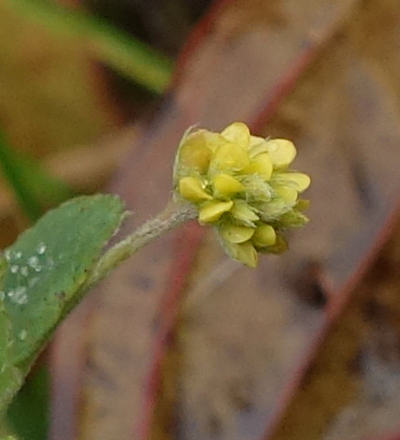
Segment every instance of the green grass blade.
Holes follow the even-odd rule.
[[[173,66],[171,61],[160,53],[126,33],[112,26],[102,19],[93,16],[81,10],[72,10],[59,5],[41,0],[4,0],[27,19],[37,21],[54,31],[63,33],[86,42],[88,48],[97,58],[123,75],[133,80],[154,93],[160,94],[164,92],[170,80]]]
[[[59,180],[49,175],[41,169],[40,164],[27,156],[17,152],[7,145],[4,136],[0,132],[0,166],[6,179],[13,190],[24,212],[32,222],[36,220],[43,214],[45,209],[51,206],[56,205],[72,196],[73,192],[68,186]]]

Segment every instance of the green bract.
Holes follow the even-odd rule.
[[[198,219],[201,224],[211,224],[216,227],[222,244],[229,256],[251,267],[256,267],[258,260],[258,252],[275,253],[285,250],[287,246],[282,232],[287,228],[303,226],[309,220],[302,212],[307,204],[305,200],[299,199],[299,194],[306,190],[310,184],[310,178],[307,174],[291,171],[289,167],[296,155],[296,149],[291,141],[284,139],[266,139],[251,135],[247,126],[240,122],[234,122],[218,134],[204,129],[192,129],[185,133],[178,150],[174,170],[174,187],[176,196],[192,203],[198,208]]]

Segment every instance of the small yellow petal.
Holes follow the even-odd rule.
[[[310,185],[311,181],[310,177],[306,174],[297,172],[290,172],[285,173],[278,173],[277,175],[277,179],[279,179],[279,182],[288,182],[288,183],[293,185],[293,186],[298,192],[302,192],[306,190]]]
[[[265,144],[266,140],[263,137],[251,135],[250,138],[249,148],[252,148],[259,145]]]
[[[256,250],[250,241],[239,244],[232,244],[235,248],[232,254],[235,259],[243,263],[248,266],[253,268],[257,267],[258,261],[258,254]]]
[[[254,158],[255,157],[259,154],[266,153],[268,152],[268,147],[267,142],[264,138],[256,136],[251,136],[250,138],[249,153],[250,158]]]
[[[224,213],[229,211],[233,205],[232,201],[227,202],[211,201],[206,203],[200,208],[199,215],[199,219],[200,223],[209,223],[217,221]]]
[[[208,148],[213,152],[215,152],[218,147],[226,143],[226,139],[219,133],[212,132],[207,130],[204,130],[204,137]]]
[[[286,168],[294,159],[296,155],[296,149],[294,145],[291,141],[284,139],[271,139],[266,142],[269,154],[273,164],[274,168],[279,169]]]
[[[213,179],[213,187],[217,194],[223,196],[228,197],[234,194],[245,190],[245,188],[238,180],[231,176],[226,174],[217,174]]]
[[[239,171],[246,167],[249,163],[249,159],[246,151],[238,145],[230,142],[226,142],[219,146],[215,152],[211,161],[210,165],[212,169],[221,170]]]
[[[295,203],[298,197],[298,192],[294,189],[290,187],[284,186],[278,185],[280,186],[275,186],[274,188],[276,192],[284,201],[288,203]]]
[[[229,224],[224,224],[220,229],[221,234],[224,239],[232,243],[242,243],[247,241],[254,235],[255,229],[250,227],[240,226]]]
[[[204,190],[200,179],[193,177],[185,177],[179,180],[179,191],[182,197],[192,202],[198,202],[206,200],[211,200],[212,196],[210,195]]]
[[[238,145],[243,149],[247,149],[249,145],[250,141],[250,133],[249,129],[245,123],[239,122],[234,122],[224,129],[220,134],[229,141]]]
[[[258,227],[255,232],[252,239],[253,242],[256,246],[261,247],[271,246],[275,244],[276,240],[276,235],[275,231],[273,227],[267,224],[265,224]]]
[[[199,130],[188,135],[184,143],[181,147],[179,153],[179,157],[178,168],[189,168],[198,171],[203,174],[207,171],[211,157],[212,152],[207,143],[206,130]]]
[[[247,174],[257,174],[261,176],[265,180],[269,180],[271,177],[273,169],[273,165],[268,153],[258,154],[254,159],[252,159],[248,167],[245,168],[243,172]]]
[[[236,200],[231,210],[231,213],[234,218],[247,225],[252,226],[255,221],[259,220],[259,217],[250,207],[244,200]]]

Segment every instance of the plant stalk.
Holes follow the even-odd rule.
[[[132,233],[106,251],[94,268],[85,283],[84,289],[86,290],[107,276],[109,272],[122,262],[131,256],[154,239],[171,230],[177,226],[189,220],[197,218],[197,211],[192,205],[186,204],[173,204],[171,203],[157,216],[149,220],[139,227]]]

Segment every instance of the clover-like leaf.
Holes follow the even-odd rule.
[[[32,362],[59,322],[80,299],[85,290],[83,286],[91,270],[98,260],[105,245],[117,230],[124,215],[123,205],[119,198],[109,195],[96,195],[76,198],[47,213],[33,227],[22,234],[14,244],[4,252],[8,263],[2,283],[2,308],[0,315],[0,410],[10,399],[11,395],[17,391]]]

